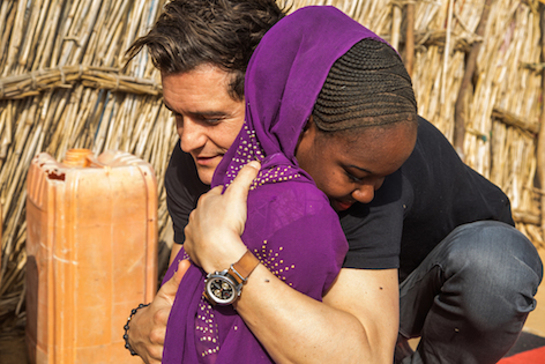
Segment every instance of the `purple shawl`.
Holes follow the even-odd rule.
[[[298,165],[294,155],[298,138],[312,111],[316,99],[333,63],[356,43],[365,38],[380,38],[335,8],[318,6],[303,8],[282,19],[265,35],[249,63],[245,83],[246,118],[245,125],[217,168],[211,185],[228,185],[248,161],[258,158],[262,163],[262,168],[248,196],[248,218],[242,240],[266,268],[287,284],[309,296],[319,300],[338,274],[347,250],[347,244],[337,216],[329,205],[327,197],[317,189],[312,180]],[[205,273],[193,264],[182,280],[168,321],[163,358],[163,363],[272,363],[271,358],[231,306],[211,306],[203,297]],[[167,272],[164,282],[171,277],[177,264],[173,263]],[[176,260],[188,258],[182,248]]]

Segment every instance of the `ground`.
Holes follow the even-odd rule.
[[[29,362],[28,359],[24,335],[24,328],[20,327],[12,327],[14,326],[7,328],[6,327],[4,332],[0,332],[0,363],[5,364],[25,364]]]

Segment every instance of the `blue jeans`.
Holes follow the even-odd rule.
[[[519,231],[507,224],[490,221],[483,221],[460,226],[447,236],[407,278],[400,286],[400,338],[422,337],[414,355],[404,358],[403,363],[453,363],[474,364],[495,363],[504,356],[519,336],[527,316],[536,307],[535,295],[543,274],[543,265],[533,244]]]

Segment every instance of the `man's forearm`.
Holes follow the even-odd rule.
[[[240,300],[236,304],[236,309],[250,329],[264,346],[274,360],[279,363],[363,363],[391,363],[393,359],[393,350],[397,333],[397,314],[390,312],[397,309],[397,305],[390,309],[384,309],[384,318],[361,319],[350,313],[315,300],[293,289],[278,279],[263,266],[258,266],[243,289]],[[366,304],[362,301],[358,301],[364,306],[362,314],[366,311]],[[363,300],[366,294],[360,294]]]

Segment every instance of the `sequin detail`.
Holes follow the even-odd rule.
[[[290,286],[293,286],[293,283],[289,281],[287,277],[286,278],[287,273],[295,269],[297,267],[293,264],[286,263],[282,257],[282,252],[284,249],[282,246],[277,249],[269,249],[267,240],[264,240],[261,248],[254,249],[253,253],[268,270],[273,274]]]
[[[197,349],[200,353],[201,357],[205,358],[210,355],[218,352],[220,348],[219,343],[218,328],[215,321],[213,308],[202,296],[199,305],[199,309],[195,320],[196,338],[197,342],[196,345]]]
[[[250,130],[245,123],[243,129],[245,133],[241,134],[239,146],[233,157],[228,170],[226,173],[227,181],[226,185],[231,184],[234,179],[238,174],[241,168],[248,163],[254,160],[264,161],[264,152],[256,138],[255,131]],[[262,169],[250,187],[251,190],[268,183],[276,183],[291,180],[295,178],[299,178],[300,174],[290,165],[286,166],[278,166],[268,169]]]

